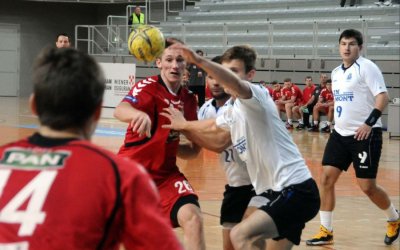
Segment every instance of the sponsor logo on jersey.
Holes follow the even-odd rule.
[[[241,154],[246,151],[247,143],[246,144],[246,139],[243,137],[241,137],[233,147],[236,149],[239,154]]]
[[[350,102],[352,102],[354,97],[354,93],[352,91],[340,93],[340,90],[334,90],[334,93],[335,101]]]
[[[126,96],[124,99],[129,101],[130,102],[135,104],[138,103],[138,99],[136,97],[132,96]]]
[[[64,166],[66,159],[72,154],[68,151],[62,151],[34,150],[29,150],[21,148],[11,148],[6,150],[3,154],[3,156],[0,160],[0,168],[26,169],[32,169],[55,168],[60,168]]]

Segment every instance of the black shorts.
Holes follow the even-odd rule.
[[[287,239],[298,246],[301,238],[301,234],[306,222],[314,218],[318,213],[320,206],[320,198],[318,188],[314,180],[312,179],[308,179],[302,183],[289,186],[281,191],[277,192],[269,190],[259,195],[267,199],[267,204],[259,208],[267,213],[273,220],[277,228],[279,234],[280,235],[273,240]]]
[[[226,184],[225,188],[224,197],[222,202],[221,209],[220,224],[223,225],[223,223],[238,223],[241,221],[249,203],[252,197],[256,195],[252,185],[248,185],[236,187],[233,187]]]
[[[322,163],[323,166],[329,165],[338,168],[343,171],[347,171],[347,170],[352,162],[357,178],[369,178],[376,179],[382,147],[382,128],[373,128],[369,137],[365,140],[358,141],[352,136],[342,136],[335,131],[335,130],[331,133],[325,148]]]
[[[198,197],[195,195],[191,195],[193,194],[185,196],[179,198],[174,205],[171,211],[170,218],[172,225],[175,228],[180,226],[178,222],[178,215],[177,215],[180,208],[184,205],[189,204],[193,204],[200,208],[200,205],[198,201]]]

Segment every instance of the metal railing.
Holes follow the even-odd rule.
[[[180,39],[194,48],[201,48],[209,55],[220,54],[229,47],[239,43],[247,43],[256,48],[261,58],[281,58],[285,57],[314,59],[335,58],[339,57],[337,50],[337,41],[339,30],[329,34],[325,31],[333,28],[331,23],[323,20],[304,23],[302,30],[307,34],[305,38],[300,35],[290,37],[292,33],[296,35],[296,30],[281,21],[271,21],[256,30],[240,30],[232,24],[227,23],[215,24],[211,26],[204,25],[203,29],[193,28],[196,24],[174,23],[174,25],[160,25],[161,21],[166,21],[167,12],[177,12],[169,7],[171,0],[163,0],[162,14],[159,21],[151,19],[152,7],[152,0],[146,0],[144,6],[140,6],[144,11],[146,23],[158,26],[167,37],[172,36]],[[132,13],[135,6],[129,4],[126,8],[126,16],[108,16],[106,25],[76,25],[75,30],[75,44],[80,49],[87,50],[88,54],[114,56],[129,56],[127,41],[132,27],[127,25],[128,19]],[[393,57],[399,56],[399,42],[386,47],[385,41],[376,40],[378,36],[373,36],[374,32],[382,27],[377,28],[375,21],[359,19],[345,26],[358,29],[365,35],[363,54],[372,58],[381,56]],[[369,46],[375,50],[373,54],[369,55]],[[376,51],[385,51],[380,56]],[[284,40],[287,36],[291,43]],[[185,1],[183,0],[182,5],[185,9]],[[336,23],[337,27],[343,26]],[[392,30],[399,27],[391,27]],[[283,33],[285,29],[287,34]]]

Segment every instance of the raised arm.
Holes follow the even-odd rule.
[[[212,77],[217,81],[233,96],[243,99],[248,99],[252,97],[252,93],[248,81],[242,80],[234,73],[228,69],[212,61],[198,55],[184,44],[176,43],[169,48],[172,48],[182,50],[182,54],[187,62],[194,64],[203,69]]]

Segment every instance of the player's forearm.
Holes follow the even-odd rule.
[[[229,89],[230,94],[241,98],[246,99],[251,98],[252,94],[250,87],[248,82],[242,80],[235,74],[228,69],[224,67],[219,64],[213,62],[202,57],[196,57],[196,61],[195,64],[202,68],[211,76],[218,82],[226,88]]]
[[[133,120],[132,119],[137,112],[142,112],[138,110],[137,110],[125,102],[121,102],[116,108],[114,112],[114,117],[119,120],[123,122],[129,123]]]
[[[375,97],[375,108],[383,112],[383,111],[387,105],[389,100],[389,97],[387,92],[383,92],[379,94]]]
[[[208,120],[197,121],[189,122],[185,123],[185,128],[181,131],[188,139],[202,147],[203,147],[212,151],[220,153],[227,147],[231,144],[230,136],[229,132],[216,126],[215,119],[210,119]]]

